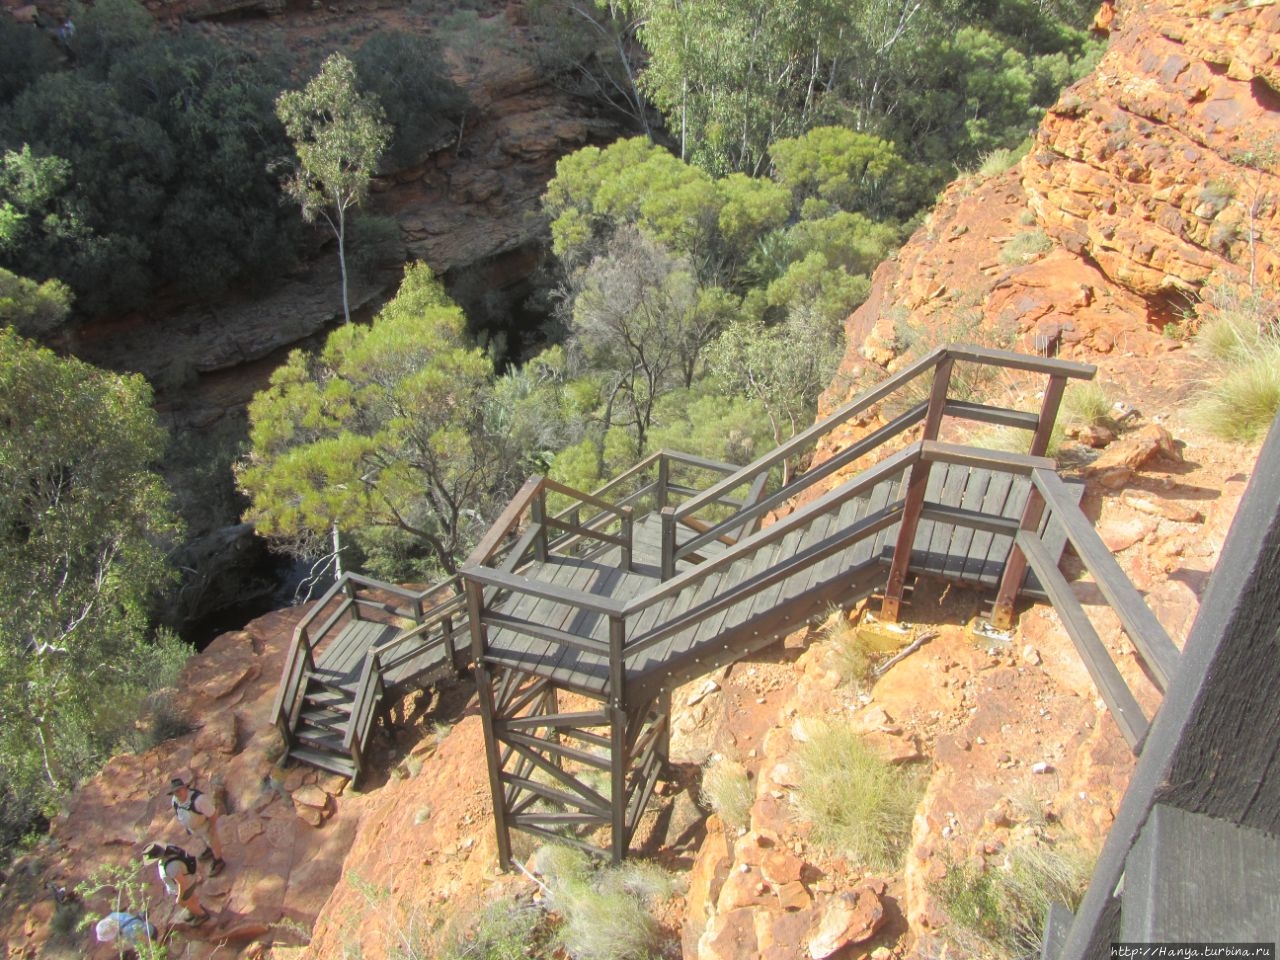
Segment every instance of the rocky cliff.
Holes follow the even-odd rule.
[[[1249,473],[1254,451],[1211,441],[1183,420],[1180,409],[1198,372],[1190,350],[1166,329],[1206,279],[1275,290],[1280,122],[1280,7],[1273,3],[1120,5],[1109,50],[1094,74],[1062,94],[1021,165],[995,177],[962,177],[898,256],[878,269],[871,300],[848,321],[847,375],[895,367],[907,336],[993,335],[1008,344],[1097,363],[1103,387],[1125,413],[1127,431],[1104,452],[1116,469],[1086,473],[1085,506],[1104,539],[1178,643],[1185,637]],[[949,922],[935,895],[936,884],[959,864],[998,868],[1006,851],[1029,836],[1067,831],[1088,847],[1105,835],[1133,762],[1053,612],[1040,607],[1024,615],[1015,638],[979,641],[964,626],[983,604],[975,594],[928,587],[917,591],[910,616],[939,633],[860,695],[841,686],[821,634],[807,631],[678,695],[676,769],[647,837],[663,863],[689,873],[688,893],[663,919],[690,959],[933,956]],[[446,692],[443,704],[405,704],[380,759],[391,775],[361,791],[306,771],[276,772],[264,713],[292,614],[280,613],[220,640],[188,669],[200,731],[137,758],[120,758],[75,798],[45,844],[14,866],[5,888],[0,925],[10,956],[100,955],[84,934],[49,944],[56,904],[40,897],[43,882],[72,883],[103,863],[128,862],[144,839],[174,828],[157,794],[172,771],[221,780],[228,802],[228,872],[206,890],[218,920],[202,930],[177,929],[181,956],[298,956],[314,960],[389,955],[393,944],[419,941],[507,885],[533,890],[524,877],[497,878],[479,724],[461,691]],[[788,805],[791,751],[816,718],[847,718],[893,761],[917,769],[925,787],[904,869],[873,875],[860,864],[820,857]],[[752,774],[756,793],[749,826],[735,836],[693,806],[697,766],[715,752],[738,757]],[[1099,627],[1125,675],[1149,710],[1159,699],[1117,625],[1103,617]],[[1028,253],[1014,242],[1023,234],[1043,234]],[[828,405],[847,396],[833,386]]]

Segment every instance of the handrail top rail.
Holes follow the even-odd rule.
[[[919,441],[891,455],[835,489],[821,499],[805,505],[799,510],[760,530],[754,532],[715,557],[690,568],[627,601],[624,612],[628,616],[666,597],[671,595],[750,554],[760,546],[785,536],[794,527],[808,522],[813,515],[829,511],[833,505],[827,498],[839,494],[838,500],[842,501],[881,481],[884,477],[908,466],[919,458]]]
[[[382,654],[421,634],[426,633],[441,623],[445,618],[465,610],[465,594],[460,594],[447,600],[428,611],[421,622],[408,629],[403,630],[390,639],[371,648],[371,653]]]
[[[925,440],[919,442],[921,459],[933,462],[944,462],[960,466],[983,467],[1028,477],[1036,470],[1056,471],[1056,462],[1052,458],[984,448],[941,441]]]
[[[1022,370],[1077,379],[1093,379],[1097,372],[1097,365],[1057,358],[1035,356],[1001,349],[961,343],[948,345],[941,349],[951,359]]]
[[[938,347],[893,375],[869,387],[818,422],[683,504],[677,510],[677,519],[702,509],[730,490],[803,449],[841,423],[884,399],[899,388],[947,360],[958,360],[1079,379],[1092,379],[1098,370],[1095,365],[1053,358],[1034,357],[1009,351],[964,344],[952,344]]]
[[[517,591],[541,598],[572,605],[613,617],[620,617],[626,612],[622,601],[581,590],[549,583],[524,576],[484,566],[469,566],[461,571],[462,577],[487,586]]]
[[[726,493],[745,482],[749,482],[760,472],[768,470],[827,433],[835,426],[878,402],[925,371],[934,368],[944,358],[945,348],[939,347],[894,375],[868,388],[821,420],[755,460],[683,504],[677,509],[677,518],[694,513],[716,501]]]
[[[592,492],[595,497],[600,498],[626,481],[643,473],[654,464],[666,459],[692,467],[730,474],[738,470],[737,465],[709,459],[685,452],[664,447],[647,455],[642,459]]]

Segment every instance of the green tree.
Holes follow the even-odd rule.
[[[458,135],[460,119],[467,107],[467,96],[443,71],[443,54],[439,44],[425,35],[400,31],[381,31],[372,35],[353,53],[352,58],[363,92],[381,105],[393,133],[385,160],[397,168],[412,166],[421,162],[430,151],[438,149]]]
[[[521,458],[509,456],[503,440],[487,426],[494,375],[491,359],[467,341],[465,319],[424,263],[410,266],[398,293],[369,326],[347,325],[332,333],[318,355],[295,350],[249,407],[251,451],[237,478],[252,504],[245,515],[263,534],[299,554],[316,556],[336,526],[367,554],[396,559],[398,570],[378,569],[383,576],[455,571],[459,558],[486,527],[486,518],[520,481]]]
[[[75,289],[77,308],[87,313],[143,306],[156,284],[166,284],[180,295],[209,296],[244,281],[275,276],[292,255],[298,220],[296,211],[279,203],[279,189],[267,170],[268,161],[287,151],[283,130],[271,109],[283,75],[266,62],[189,30],[165,33],[135,0],[101,0],[77,15],[76,60],[61,70],[33,72],[16,85],[12,103],[0,113],[0,146],[5,152],[5,174],[0,177],[0,208],[21,214],[22,243],[0,251],[0,265],[38,281],[58,277]]]
[[[604,429],[619,425],[632,432],[635,456],[644,452],[656,402],[665,391],[677,386],[689,387],[699,372],[702,351],[723,324],[733,304],[721,291],[701,291],[688,261],[669,255],[655,242],[633,228],[618,231],[607,248],[581,275],[579,288],[571,299],[572,311],[567,318],[572,344],[582,352],[586,365],[602,384]]]
[[[47,334],[56,329],[64,322],[71,309],[71,294],[66,285],[57,280],[49,280],[39,284],[0,268],[0,325],[10,326],[24,336],[35,337]]]
[[[299,204],[305,221],[325,220],[337,240],[342,282],[344,319],[350,323],[346,252],[347,212],[361,205],[367,196],[373,176],[391,135],[383,116],[383,110],[375,98],[359,93],[353,63],[338,52],[325,59],[318,74],[300,91],[286,91],[276,100],[276,111],[299,158],[292,177],[285,183],[285,191]]]
[[[713,376],[726,392],[754,400],[766,412],[775,447],[813,421],[819,394],[830,385],[842,352],[842,326],[814,310],[802,308],[793,309],[783,324],[769,326],[759,322],[743,321],[733,324],[717,340],[709,352]]]
[[[164,485],[152,468],[165,439],[150,405],[151,393],[142,377],[111,374],[40,348],[6,328],[0,331],[0,513],[0,536],[5,562],[0,565],[0,787],[1,827],[10,832],[94,767],[120,731],[117,717],[130,690],[149,687],[156,653],[147,637],[149,604],[170,579],[165,550],[179,533]]]

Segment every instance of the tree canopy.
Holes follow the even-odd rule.
[[[111,719],[121,710],[122,695],[152,683],[153,649],[149,640],[149,605],[170,577],[165,553],[179,531],[163,483],[152,468],[165,439],[150,406],[151,392],[141,377],[107,373],[75,360],[60,358],[7,329],[0,329],[0,536],[5,562],[0,565],[0,797],[2,831],[19,828],[53,796],[93,768],[120,729]]]
[[[292,257],[296,216],[280,203],[267,163],[285,152],[283,131],[271,112],[271,93],[282,85],[282,74],[267,61],[235,51],[188,28],[168,35],[135,0],[101,0],[77,13],[76,59],[57,70],[40,58],[24,60],[8,87],[7,104],[0,97],[0,208],[21,216],[22,242],[0,249],[0,265],[39,282],[56,277],[73,286],[78,306],[88,312],[142,306],[161,283],[194,296],[216,293],[235,283],[272,275]]]
[[[483,530],[490,507],[511,488],[511,472],[520,466],[504,456],[503,441],[485,426],[494,376],[491,359],[467,342],[465,319],[424,263],[409,267],[397,295],[368,326],[347,325],[331,334],[319,354],[294,351],[250,406],[251,451],[238,476],[252,504],[246,515],[264,535],[307,557],[324,552],[319,547],[334,526],[353,537],[362,552],[416,562],[419,570],[454,570],[458,557]]]

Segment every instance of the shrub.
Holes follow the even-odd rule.
[[[946,935],[965,953],[1008,960],[1017,957],[1039,955],[1045,918],[1051,903],[1060,902],[1075,910],[1087,885],[1092,866],[1091,858],[1072,845],[1057,846],[1023,845],[1012,848],[1002,864],[985,869],[965,868],[953,865],[933,889],[952,921]]]
[[[531,904],[511,898],[494,900],[472,917],[446,929],[441,948],[437,954],[438,960],[524,960],[529,957],[540,957],[550,955],[542,948],[547,937],[545,917],[540,910]]]
[[[735,832],[747,828],[750,823],[750,813],[755,797],[755,791],[745,767],[738,761],[724,758],[710,760],[704,767],[700,795],[702,802],[720,816],[729,830]]]
[[[1003,173],[1018,163],[1022,154],[1015,150],[1007,148],[996,148],[989,152],[981,159],[977,172],[979,177],[983,179],[988,179]]]
[[[1196,334],[1195,347],[1208,365],[1204,382],[1191,409],[1191,420],[1208,432],[1225,439],[1252,442],[1263,435],[1280,412],[1280,315],[1276,306],[1257,296],[1241,297],[1216,288],[1207,293],[1213,312]]]
[[[645,960],[661,952],[661,929],[647,908],[652,902],[670,894],[670,885],[660,882],[660,871],[643,865],[627,864],[620,867],[595,869],[585,853],[565,846],[551,845],[539,849],[535,858],[537,870],[544,876],[549,893],[548,904],[562,919],[556,935],[560,947],[571,960]]]
[[[1002,247],[999,258],[1002,263],[1013,265],[1030,263],[1051,250],[1053,245],[1047,233],[1041,229],[1033,229],[1017,234]]]
[[[910,833],[912,819],[921,791],[917,778],[879,758],[848,726],[828,725],[813,730],[809,740],[798,747],[796,756],[797,778],[796,810],[800,817],[812,822],[812,842],[831,855],[844,855],[878,869],[890,869],[900,860]]]
[[[1110,399],[1100,385],[1092,381],[1074,383],[1064,392],[1059,422],[1072,425],[1091,426],[1102,424],[1109,420],[1112,405]]]
[[[840,676],[842,683],[861,689],[870,678],[873,661],[872,653],[862,638],[856,625],[851,623],[843,614],[836,613],[823,627],[821,632],[829,651],[829,662]]]

